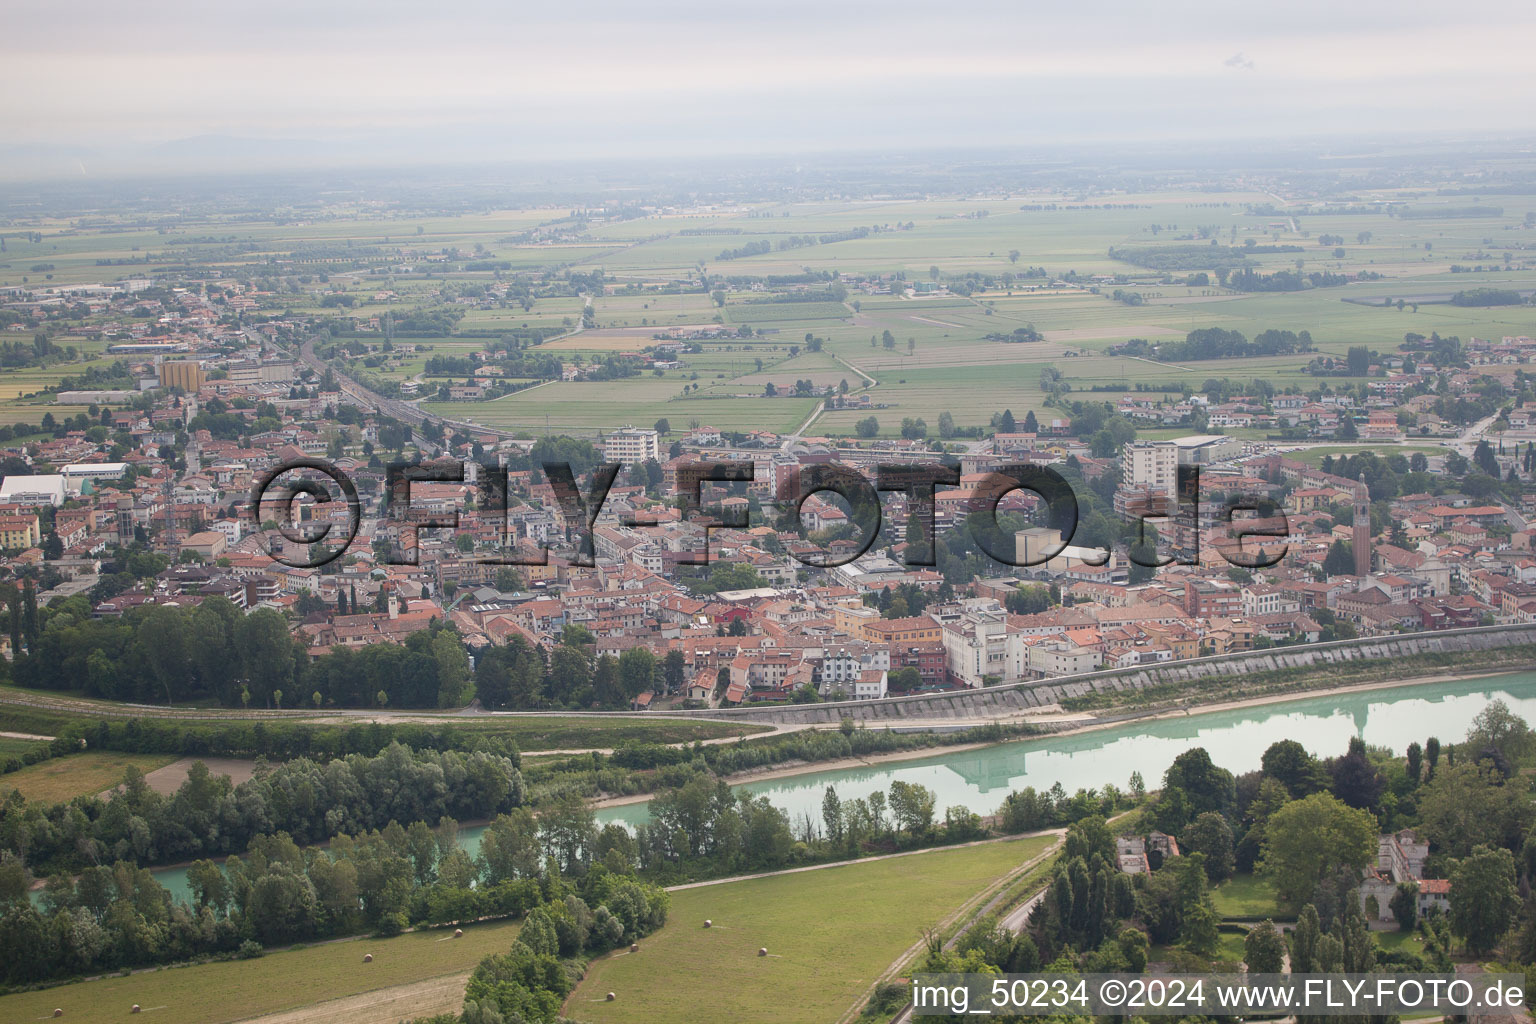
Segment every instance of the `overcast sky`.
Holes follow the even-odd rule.
[[[1504,0],[1463,5],[1413,0],[1295,0],[1282,4],[1006,2],[840,4],[826,0],[762,3],[590,0],[537,6],[519,0],[213,3],[178,0],[10,0],[0,43],[0,143],[120,147],[207,135],[322,140],[371,146],[396,138],[402,151],[438,144],[531,158],[967,145],[1026,146],[1034,142],[1464,131],[1526,134],[1536,127],[1536,2]]]

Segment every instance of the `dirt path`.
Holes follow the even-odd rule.
[[[167,796],[174,794],[187,779],[194,763],[202,761],[213,776],[229,776],[233,785],[238,785],[254,777],[255,760],[213,757],[184,757],[164,767],[145,774],[145,782],[157,793]]]
[[[310,1006],[241,1020],[240,1024],[397,1024],[401,1021],[458,1011],[462,1005],[469,972],[461,972],[330,1000]]]

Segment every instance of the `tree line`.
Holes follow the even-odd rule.
[[[374,758],[355,754],[321,763],[303,757],[269,769],[236,786],[197,761],[185,782],[169,797],[153,791],[136,771],[128,771],[122,791],[108,797],[83,796],[66,803],[28,802],[13,790],[0,805],[0,848],[37,875],[66,872],[121,860],[143,865],[238,853],[258,836],[282,830],[302,843],[318,843],[341,833],[383,828],[392,821],[434,821],[445,815],[461,818],[487,817],[523,805],[527,793],[515,759],[487,753],[415,751],[395,742]]]

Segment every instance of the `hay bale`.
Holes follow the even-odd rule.
[[[704,928],[709,929],[707,928],[712,928],[712,919],[705,919],[704,924]]]
[[[766,947],[761,947],[758,952],[758,957],[765,957],[768,955],[768,951]]]
[[[457,939],[462,937],[463,933],[462,928],[456,928],[453,934],[453,938]]]
[[[638,943],[632,943],[630,949],[630,953],[636,953],[639,951],[640,947]]]
[[[363,960],[364,963],[372,963],[373,957],[371,953],[364,955]]]
[[[605,1001],[611,1002],[616,1000],[616,994],[610,991],[606,995]]]
[[[137,1014],[141,1012],[141,1008],[139,1004],[132,1004],[130,1011],[131,1014]]]

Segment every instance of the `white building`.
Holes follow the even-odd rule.
[[[824,697],[837,690],[857,694],[866,673],[878,673],[883,677],[890,669],[890,653],[888,647],[873,645],[849,645],[822,649],[818,671],[818,690]]]
[[[1000,605],[994,610],[976,608],[968,609],[944,621],[942,635],[948,671],[969,686],[982,686],[989,682],[1009,683],[1022,681],[1025,677],[1027,646],[1024,633],[1010,629]]]
[[[1122,485],[1127,488],[1158,491],[1170,497],[1176,497],[1177,478],[1180,450],[1174,441],[1133,441],[1123,448],[1121,454]]]
[[[608,435],[604,438],[604,452],[607,461],[629,464],[641,463],[649,460],[661,461],[660,434],[655,430],[626,426]]]
[[[50,505],[57,508],[66,500],[65,487],[65,477],[61,474],[31,475],[30,476],[16,475],[7,476],[0,480],[0,503],[28,506]]]
[[[127,464],[122,462],[80,463],[66,465],[61,470],[68,484],[84,479],[120,479],[126,471]]]
[[[1065,637],[1034,641],[1028,648],[1026,663],[1029,670],[1045,677],[1055,677],[1079,674],[1096,670],[1102,666],[1102,655],[1097,649],[1080,646]]]
[[[855,700],[866,700],[879,699],[885,697],[888,691],[888,673],[883,670],[869,670],[861,673],[854,682],[852,695]]]
[[[1234,458],[1242,453],[1242,445],[1238,440],[1228,435],[1191,435],[1174,439],[1169,443],[1175,446],[1178,454],[1177,459],[1179,465],[1208,465]]]

